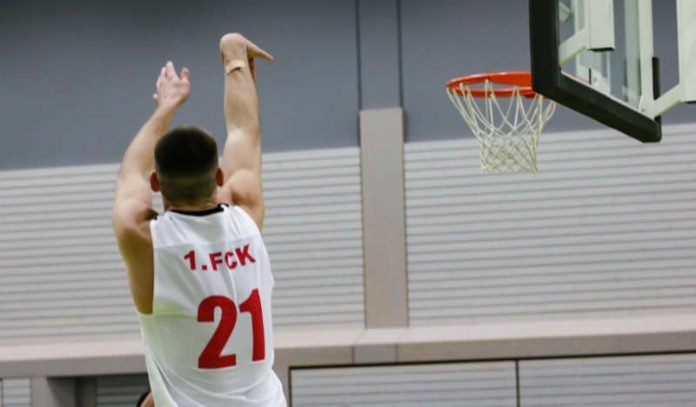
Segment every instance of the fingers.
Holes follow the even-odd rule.
[[[184,67],[181,71],[181,79],[186,81],[190,81],[190,72],[188,68],[186,67]]]
[[[156,89],[159,90],[165,78],[165,67],[162,67],[161,71],[156,83]]]
[[[165,77],[168,79],[178,79],[178,76],[174,67],[173,63],[170,61],[168,61],[165,66]]]
[[[188,68],[184,67],[181,71],[181,77],[178,76],[172,62],[169,60],[161,70],[160,75],[157,82],[157,89],[164,80],[178,80],[180,79],[188,81],[190,78],[190,72]]]
[[[190,71],[187,67],[183,67],[180,72],[180,77],[176,71],[174,65],[171,61],[167,61],[165,65],[161,68],[159,76],[156,83],[156,89],[152,97],[159,105],[166,104],[172,104],[181,105],[188,97],[190,93]]]
[[[162,67],[159,75],[156,82],[155,91],[152,96],[155,102],[159,102],[159,93],[161,89],[162,85],[162,84],[165,79],[166,70],[165,67]]]
[[[247,46],[248,52],[251,56],[255,57],[256,56],[260,57],[269,61],[273,61],[273,56],[259,47],[255,44],[247,39]]]
[[[235,50],[240,50],[245,48],[247,56],[251,58],[258,57],[271,61],[273,60],[273,56],[245,37],[241,34],[237,33],[230,33],[223,36],[220,41],[220,47],[223,63],[224,63],[226,57],[231,59],[238,58],[238,56],[228,55]]]

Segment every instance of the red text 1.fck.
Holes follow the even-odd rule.
[[[193,249],[187,253],[183,257],[192,271],[198,270],[200,265],[200,270],[205,271],[209,270],[218,271],[224,266],[229,270],[233,270],[239,266],[244,266],[248,263],[255,263],[256,261],[249,252],[249,246],[248,244],[241,248],[234,248],[229,251],[208,253],[207,258],[199,265],[197,261],[196,253]]]

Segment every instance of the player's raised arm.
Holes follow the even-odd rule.
[[[264,206],[261,183],[261,146],[258,98],[255,80],[255,69],[254,60],[256,56],[272,61],[272,56],[239,34],[227,34],[220,39],[220,48],[225,75],[225,93],[224,106],[227,129],[227,138],[224,149],[222,166],[226,177],[226,182],[220,192],[219,201],[230,202],[240,206],[248,212],[261,229],[264,215]]]
[[[154,169],[154,151],[156,143],[166,131],[178,107],[185,102],[190,93],[189,72],[187,68],[183,68],[179,77],[172,63],[168,62],[162,69],[156,83],[156,92],[153,97],[157,103],[157,107],[148,121],[144,124],[127,149],[122,160],[116,184],[113,217],[113,226],[122,252],[128,264],[130,258],[139,256],[137,252],[140,232],[147,224],[147,220],[153,215],[151,193],[149,178]]]

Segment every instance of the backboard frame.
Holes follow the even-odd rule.
[[[662,134],[659,117],[652,118],[607,95],[603,94],[562,72],[559,54],[560,39],[559,6],[558,0],[529,0],[530,35],[531,57],[532,85],[535,91],[566,106],[570,106],[575,110],[604,124],[620,131],[642,142],[660,142]],[[658,80],[654,75],[657,70],[652,70],[653,91],[658,91]]]

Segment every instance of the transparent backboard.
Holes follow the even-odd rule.
[[[588,85],[600,92],[608,95],[638,110],[641,96],[639,32],[638,27],[638,1],[610,0],[559,0],[559,15],[560,63],[562,72]],[[577,40],[575,49],[571,48],[576,36],[589,36],[583,45]],[[594,49],[583,49],[588,41]]]
[[[696,36],[693,29],[696,18],[696,0],[661,0],[655,3],[651,0],[529,0],[533,88],[538,92],[643,142],[658,142],[661,137],[660,115],[678,103],[696,101]],[[654,57],[652,17],[653,5],[664,6],[666,1],[676,4],[676,20],[672,22],[677,29],[674,40],[679,53],[679,84],[661,94],[659,87],[659,61]]]

